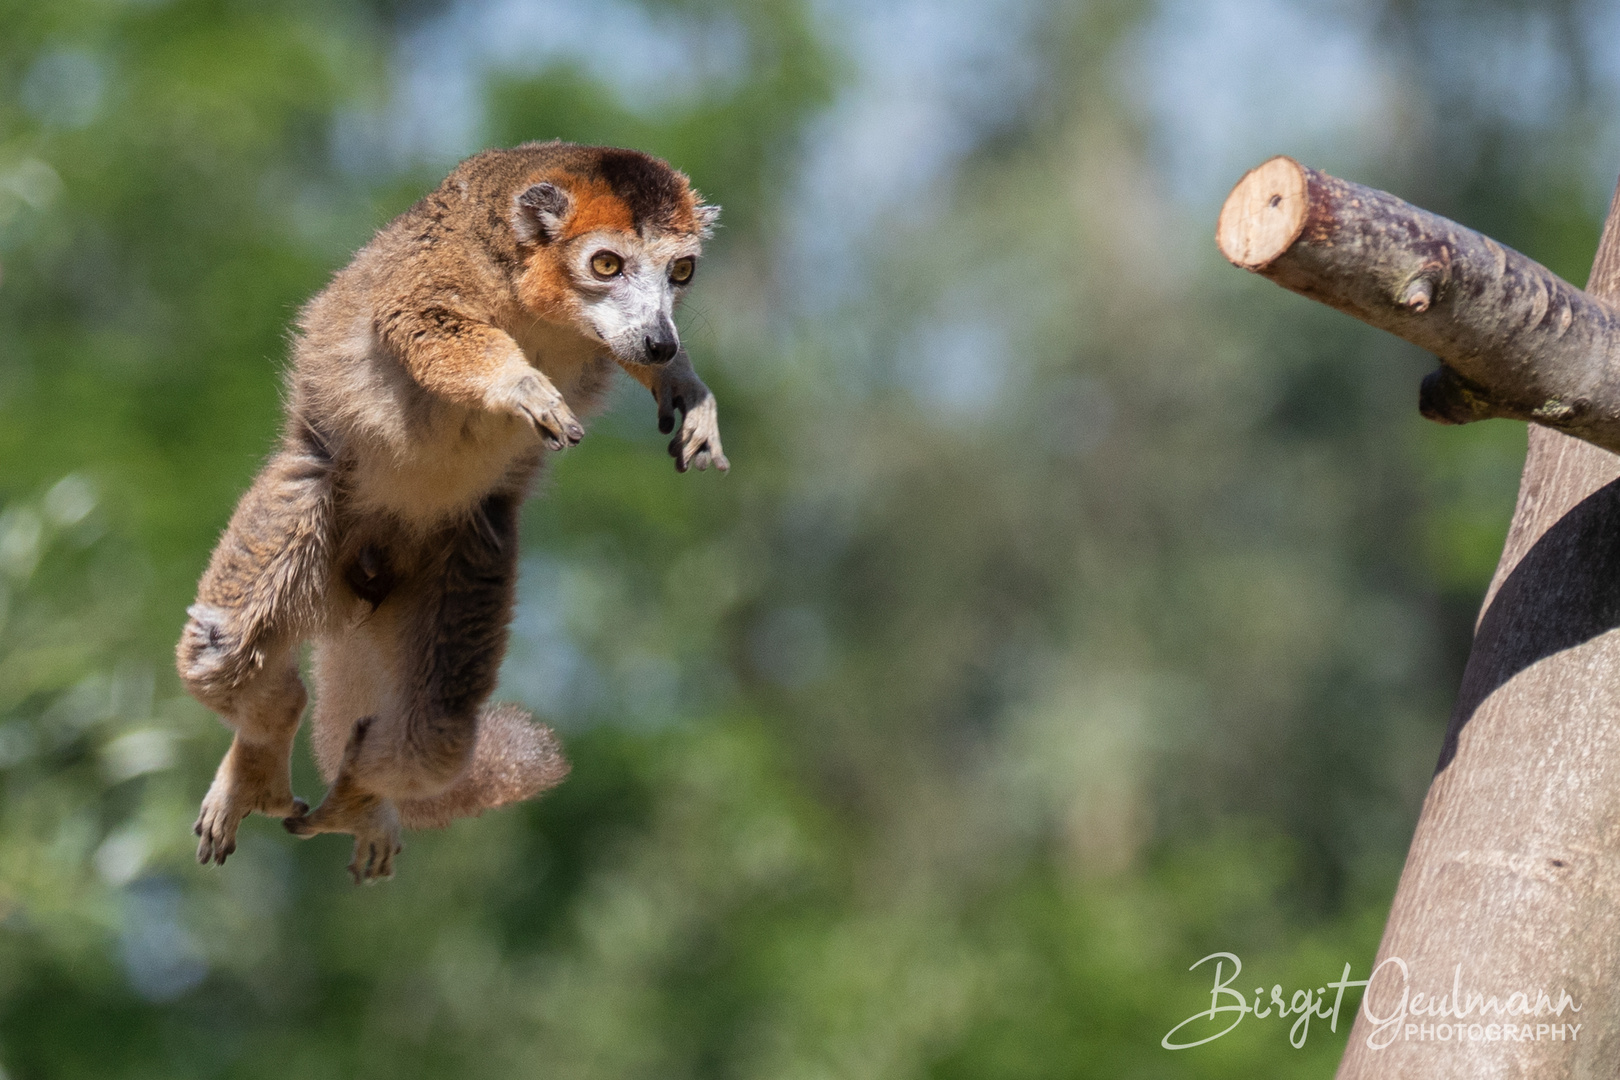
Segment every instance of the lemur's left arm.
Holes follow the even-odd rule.
[[[660,432],[668,433],[675,429],[675,411],[681,410],[682,419],[679,430],[669,445],[670,454],[675,458],[677,471],[684,472],[691,468],[703,471],[711,465],[723,472],[729,470],[729,463],[723,452],[719,433],[717,405],[713,394],[693,370],[688,354],[683,348],[666,363],[658,366],[624,363],[620,364],[630,375],[651,391],[657,402]]]

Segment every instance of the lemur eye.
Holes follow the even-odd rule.
[[[613,278],[621,273],[623,265],[622,257],[610,251],[598,251],[591,259],[591,268],[598,277],[605,279]]]
[[[677,284],[685,284],[692,279],[695,268],[694,260],[688,256],[677,260],[672,266],[670,272],[670,280]]]

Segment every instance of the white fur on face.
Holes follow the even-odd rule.
[[[673,311],[687,287],[670,281],[671,268],[679,258],[697,258],[701,247],[696,237],[685,235],[644,238],[628,233],[604,230],[587,234],[574,242],[570,262],[584,317],[593,333],[621,360],[632,363],[647,363],[644,339],[659,336],[662,325],[674,330]],[[606,281],[596,276],[591,269],[592,258],[604,251],[614,254],[623,262],[620,274]]]

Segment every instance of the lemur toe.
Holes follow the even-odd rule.
[[[353,858],[348,868],[355,885],[375,884],[379,881],[391,879],[394,875],[392,858],[403,850],[403,846],[395,839],[386,835],[378,838],[357,838]]]
[[[227,857],[236,850],[234,830],[225,827],[226,823],[206,814],[195,823],[193,831],[199,838],[197,858],[199,864],[206,865],[212,862],[217,865],[223,865]]]

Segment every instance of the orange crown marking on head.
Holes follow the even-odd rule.
[[[601,180],[570,178],[567,188],[573,202],[564,230],[564,238],[569,239],[597,230],[607,229],[629,232],[635,227],[631,208]]]

